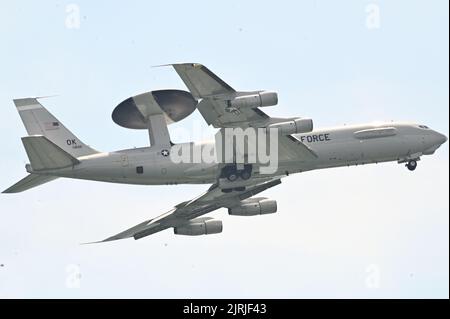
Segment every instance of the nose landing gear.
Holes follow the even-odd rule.
[[[414,171],[417,167],[417,161],[415,160],[410,160],[410,162],[409,160],[405,166],[411,171]]]

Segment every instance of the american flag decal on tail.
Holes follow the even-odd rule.
[[[59,129],[60,125],[60,123],[56,121],[52,122],[45,122],[44,124],[45,126],[45,130],[52,130]]]

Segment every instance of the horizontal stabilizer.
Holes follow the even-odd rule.
[[[30,161],[31,166],[34,171],[57,169],[68,167],[78,164],[80,162],[71,155],[53,143],[43,136],[38,135],[36,136],[31,136],[23,137],[22,141]]]
[[[57,178],[58,177],[53,176],[49,176],[33,174],[30,174],[15,184],[4,191],[2,192],[5,193],[18,193],[32,188],[51,181]]]

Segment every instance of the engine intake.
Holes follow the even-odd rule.
[[[174,227],[174,234],[179,235],[196,236],[201,235],[205,235],[221,233],[223,229],[222,221],[206,217],[207,218],[198,218],[190,220],[187,224],[178,227]]]
[[[233,207],[229,208],[228,211],[229,215],[242,216],[251,216],[269,214],[277,212],[277,203],[275,200],[271,200],[264,198],[255,198],[253,199],[249,199],[241,201],[240,205]]]
[[[280,134],[282,135],[286,135],[311,132],[313,129],[313,123],[312,119],[296,119],[294,120],[272,124],[266,127],[266,129],[270,130],[270,129],[274,128],[278,129]]]
[[[248,108],[263,107],[276,105],[278,102],[278,97],[276,92],[268,91],[264,91],[255,94],[242,96],[237,97],[232,100],[228,101],[228,106],[239,109],[240,108]]]

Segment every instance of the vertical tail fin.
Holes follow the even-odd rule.
[[[66,152],[75,157],[78,157],[93,154],[98,152],[85,144],[81,141],[71,132],[57,119],[40,104],[36,98],[24,98],[22,99],[15,99],[14,101],[20,116],[29,135],[42,135]]]

